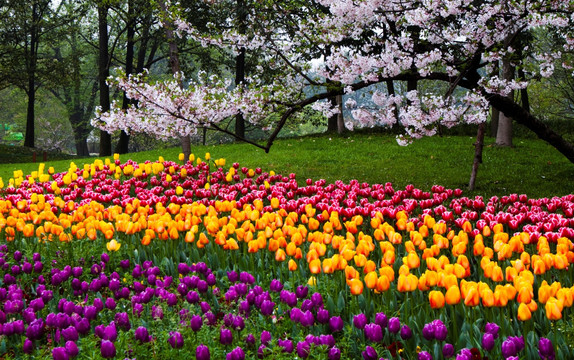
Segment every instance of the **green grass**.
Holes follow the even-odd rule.
[[[225,158],[229,167],[233,161],[250,168],[260,167],[265,171],[273,170],[284,175],[295,172],[300,183],[309,178],[315,180],[324,178],[329,182],[340,180],[347,182],[352,179],[370,183],[383,183],[390,182],[398,189],[410,184],[428,192],[433,184],[466,190],[470,174],[474,152],[474,138],[469,136],[452,136],[424,138],[406,147],[398,146],[393,135],[379,134],[354,134],[350,136],[315,136],[277,140],[267,155],[263,150],[247,144],[196,146],[191,149],[194,154],[202,158],[207,151],[214,158]],[[574,165],[552,147],[537,139],[515,138],[513,148],[500,148],[492,145],[493,139],[487,138],[483,156],[484,160],[479,169],[475,191],[466,195],[498,196],[514,193],[524,193],[533,197],[562,196],[574,192]],[[160,155],[169,160],[177,160],[180,148],[170,148],[160,150],[122,155],[120,160],[125,161],[130,158],[136,161],[157,160]],[[6,184],[14,170],[21,169],[27,174],[37,169],[38,163],[0,165],[0,175]],[[57,171],[67,171],[70,160],[48,161],[45,166],[54,166]],[[84,162],[92,162],[94,158],[73,160],[80,168]]]

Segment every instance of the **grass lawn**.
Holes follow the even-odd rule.
[[[474,138],[467,136],[452,136],[424,138],[406,147],[398,146],[393,135],[379,134],[354,134],[350,136],[315,136],[277,140],[268,154],[253,146],[243,143],[224,145],[194,146],[191,151],[202,159],[206,152],[210,152],[213,159],[226,158],[228,167],[234,162],[250,168],[260,167],[265,171],[273,171],[286,175],[296,172],[298,181],[303,182],[308,178],[315,180],[324,178],[327,182],[357,180],[370,183],[382,183],[391,182],[398,189],[410,184],[428,192],[433,184],[442,185],[448,188],[467,189],[474,153]],[[514,138],[514,148],[501,148],[494,146],[492,138],[487,138],[482,163],[479,169],[475,191],[467,194],[488,196],[515,193],[524,193],[532,197],[545,197],[566,195],[574,191],[574,165],[552,147],[541,140]],[[147,160],[156,160],[161,156],[168,160],[178,160],[179,147],[159,150],[121,155],[122,162],[131,159],[141,163]],[[0,175],[6,185],[14,170],[22,169],[25,175],[37,170],[38,164],[28,163],[0,164]],[[71,160],[52,161],[48,160],[45,167],[54,166],[56,171],[66,171]],[[80,167],[94,158],[72,160]]]

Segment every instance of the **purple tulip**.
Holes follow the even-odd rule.
[[[101,261],[105,263],[109,262],[110,258],[108,254],[106,253],[102,253],[101,257]]]
[[[231,330],[225,328],[221,328],[220,333],[220,343],[223,345],[228,345],[232,343],[233,341],[233,335],[231,331]]]
[[[234,317],[233,321],[232,328],[239,331],[243,330],[245,327],[245,323],[244,318],[240,315],[238,315]]]
[[[116,350],[115,346],[113,342],[108,340],[102,340],[100,349],[102,358],[114,358],[116,355]]]
[[[201,315],[193,315],[190,320],[190,325],[192,330],[196,332],[200,330],[202,326],[203,322],[203,319]]]
[[[373,347],[369,346],[366,346],[365,350],[362,352],[362,356],[364,360],[377,360],[378,356],[377,352],[376,351]]]
[[[230,352],[231,353],[226,354],[226,360],[244,360],[245,358],[245,354],[242,348],[241,347],[237,347]]]
[[[146,343],[150,341],[151,340],[151,336],[150,338],[147,328],[140,326],[135,331],[135,339],[143,343]]]
[[[266,346],[268,345],[272,338],[272,337],[271,333],[265,330],[263,330],[261,334],[261,335],[260,339],[262,344]]]
[[[500,327],[495,323],[487,323],[485,326],[485,332],[490,333],[493,335],[494,339],[497,339],[499,334],[498,335]]]
[[[380,312],[375,315],[375,323],[381,326],[381,328],[386,328],[388,323],[388,319],[386,315],[382,312]]]
[[[343,327],[344,327],[344,323],[341,317],[339,316],[332,316],[329,321],[329,325],[331,332],[337,332],[342,331]]]
[[[130,323],[128,314],[126,312],[122,312],[120,313],[116,313],[114,318],[114,322],[123,330],[128,332],[131,328],[131,324]]]
[[[311,299],[311,300],[313,304],[316,309],[322,307],[323,305],[323,299],[321,294],[322,293],[316,292],[312,294]]]
[[[30,354],[34,351],[35,347],[33,342],[28,338],[26,338],[23,345],[23,352],[26,354]]]
[[[400,321],[398,317],[391,317],[393,318],[389,319],[388,326],[389,331],[392,333],[398,333],[400,329]]]
[[[301,316],[299,320],[302,326],[307,327],[313,326],[313,325],[315,321],[313,313],[309,310],[307,310],[301,314]]]
[[[517,353],[515,344],[511,339],[507,339],[502,343],[501,348],[501,352],[505,359],[511,356],[515,356]]]
[[[310,344],[305,341],[301,341],[297,343],[296,347],[296,351],[299,357],[302,358],[307,358],[309,354],[310,348]]]
[[[69,358],[69,356],[64,347],[55,347],[54,349],[53,347],[52,354],[53,360],[68,360]]]
[[[448,330],[446,326],[443,322],[439,320],[436,320],[432,322],[432,323],[434,327],[434,335],[435,339],[439,341],[443,341],[447,338],[448,332]]]
[[[423,337],[427,340],[433,340],[435,336],[434,337],[435,328],[433,324],[432,323],[428,323],[423,326],[422,333]]]
[[[273,301],[265,300],[261,303],[261,309],[260,307],[261,313],[262,315],[267,316],[272,314],[275,306],[275,304]]]
[[[494,347],[495,344],[494,337],[492,334],[487,332],[488,333],[484,333],[482,339],[482,347],[487,351],[491,351]]]
[[[431,360],[433,359],[430,353],[426,351],[422,351],[418,353],[418,360]]]
[[[341,358],[341,350],[336,347],[331,347],[328,352],[328,359],[331,360],[340,360]]]
[[[280,280],[276,279],[273,279],[271,282],[270,286],[270,290],[274,292],[279,292],[283,289],[283,285]]]
[[[442,349],[442,353],[445,359],[446,358],[450,358],[450,357],[454,356],[455,352],[454,346],[453,345],[449,343],[445,343]]]
[[[183,338],[181,333],[176,331],[177,332],[169,332],[170,336],[168,340],[168,341],[172,348],[177,349],[183,347]]]
[[[516,353],[518,353],[524,349],[525,345],[523,336],[509,336],[508,339],[510,339],[514,344],[516,349]]]
[[[112,323],[104,328],[102,339],[111,341],[112,343],[116,340],[118,335],[116,327],[114,322],[112,322]]]
[[[296,289],[295,293],[297,297],[297,298],[302,299],[306,298],[308,294],[308,288],[307,286],[299,285]]]
[[[403,340],[407,340],[411,338],[412,336],[412,330],[406,325],[401,326],[400,335]]]
[[[79,338],[78,333],[75,327],[71,326],[68,327],[62,330],[61,334],[65,341],[77,341]]]
[[[292,341],[288,339],[283,340],[281,339],[278,340],[278,345],[283,348],[283,352],[288,353],[292,353],[294,349],[294,346]]]
[[[365,326],[367,323],[367,318],[365,314],[363,313],[362,313],[355,315],[353,318],[353,324],[356,328],[361,330],[365,328]]]
[[[382,341],[383,337],[383,334],[381,326],[375,323],[368,323],[364,328],[364,332],[367,339],[373,342],[378,342]]]
[[[555,353],[554,348],[552,343],[549,339],[542,337],[541,337],[538,344],[538,352],[541,359],[546,360],[553,360],[555,357]]]
[[[317,322],[321,324],[325,324],[329,322],[330,316],[329,312],[327,309],[321,308],[317,310]]]
[[[79,350],[76,343],[73,341],[67,341],[65,344],[65,349],[68,354],[70,357],[74,357],[78,355],[79,351]]]
[[[206,346],[202,344],[201,344],[196,347],[196,359],[199,360],[210,360],[210,355],[209,348]]]
[[[127,270],[128,269],[130,265],[130,260],[128,259],[124,259],[126,260],[121,260],[120,263],[120,267],[125,270]]]

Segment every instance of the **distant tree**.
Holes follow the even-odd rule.
[[[51,75],[53,64],[42,50],[44,45],[51,42],[50,37],[56,35],[56,30],[64,24],[63,19],[59,17],[59,7],[53,9],[51,0],[32,0],[27,2],[10,0],[0,3],[0,83],[11,84],[20,88],[26,93],[28,100],[26,127],[24,146],[35,148],[35,113],[36,93],[38,89]]]

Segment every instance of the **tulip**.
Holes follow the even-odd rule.
[[[228,345],[232,343],[233,341],[233,336],[232,332],[228,329],[224,328],[221,328],[220,333],[220,343],[223,345]]]
[[[338,332],[343,330],[344,324],[342,318],[339,316],[334,316],[330,318],[329,322],[329,326],[332,332]]]
[[[517,355],[517,351],[515,343],[510,339],[507,339],[502,343],[501,348],[501,352],[505,359],[509,357]]]
[[[340,360],[341,356],[341,350],[336,347],[331,347],[328,352],[328,359],[331,360]]]
[[[67,353],[70,357],[74,357],[78,355],[79,351],[79,350],[75,342],[71,341],[67,341],[65,344],[65,349]]]
[[[431,360],[433,359],[431,354],[429,352],[425,351],[422,351],[418,353],[418,360]]]
[[[401,326],[400,335],[403,340],[407,340],[411,338],[412,336],[412,330],[406,325]]]
[[[555,352],[552,343],[549,339],[542,337],[541,337],[538,344],[538,353],[541,359],[546,360],[553,360],[555,356]]]
[[[304,341],[299,341],[301,342],[298,342],[296,347],[297,355],[301,358],[307,358],[309,354],[310,348],[310,344]]]
[[[196,359],[199,360],[210,360],[210,352],[208,347],[202,344],[201,344],[196,347]]]
[[[452,344],[448,343],[444,344],[444,345],[442,349],[442,353],[445,358],[449,358],[453,356],[455,352],[454,346]]]
[[[182,333],[175,331],[177,332],[171,332],[169,333],[170,337],[169,336],[168,341],[172,348],[177,349],[183,347],[183,338],[181,334]]]
[[[435,309],[439,309],[445,306],[445,297],[442,292],[434,290],[429,292],[429,300],[431,308]]]
[[[114,343],[108,340],[102,340],[100,349],[101,351],[101,356],[104,358],[114,358],[116,355],[116,349]]]
[[[522,303],[521,303],[518,308],[518,314],[517,316],[518,320],[523,321],[525,321],[531,319],[532,315],[530,310],[526,304]]]
[[[362,352],[362,356],[364,360],[377,360],[378,356],[377,352],[376,351],[373,347],[369,346],[366,346],[365,350]]]
[[[367,339],[373,342],[380,342],[383,338],[383,334],[381,326],[377,324],[373,323],[370,323],[364,326],[364,333]]]
[[[494,336],[490,333],[487,332],[483,334],[482,341],[482,347],[487,351],[491,351],[493,348],[495,343],[494,338]]]
[[[292,353],[294,349],[294,347],[292,341],[288,339],[284,340],[280,339],[278,341],[278,345],[283,348],[283,352],[288,353]]]
[[[52,356],[54,360],[68,360],[69,358],[69,356],[65,348],[66,347],[54,347],[52,351]]]
[[[365,314],[363,313],[362,313],[355,315],[353,318],[353,322],[354,326],[358,329],[364,329],[364,328],[367,323],[367,318]]]
[[[140,326],[135,331],[135,339],[143,343],[146,343],[150,341],[151,340],[151,336],[150,338],[147,328]]]
[[[389,319],[388,328],[390,332],[394,333],[398,333],[400,329],[400,321],[398,317],[391,317],[393,318]]]

